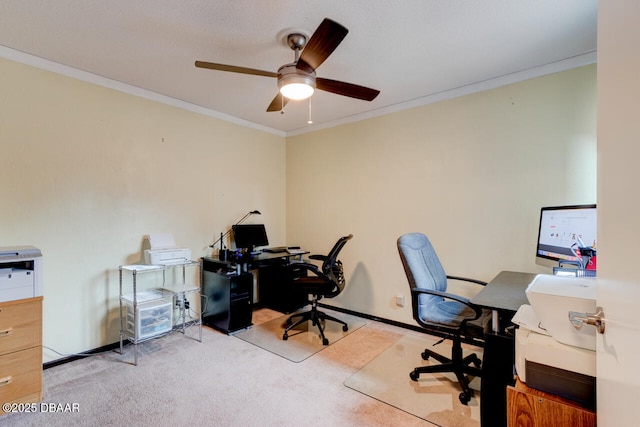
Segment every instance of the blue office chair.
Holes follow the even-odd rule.
[[[464,404],[468,403],[472,395],[467,376],[481,377],[481,359],[474,353],[463,358],[461,342],[484,346],[484,333],[490,329],[491,312],[471,304],[467,298],[446,292],[448,279],[467,281],[481,285],[487,285],[482,281],[454,276],[447,276],[427,236],[420,233],[410,233],[401,236],[397,242],[399,253],[411,290],[413,316],[417,323],[430,333],[444,338],[451,338],[453,343],[451,359],[428,349],[423,350],[422,357],[425,361],[431,357],[437,360],[440,364],[416,367],[409,375],[412,380],[417,382],[421,373],[454,372],[462,390],[459,396],[460,401]]]
[[[328,345],[329,341],[324,334],[323,323],[328,320],[341,324],[344,332],[348,331],[348,323],[322,312],[317,309],[318,301],[324,297],[332,298],[340,294],[345,286],[345,280],[342,263],[337,258],[344,245],[354,236],[350,234],[339,239],[327,255],[310,255],[309,259],[323,261],[321,268],[311,262],[293,262],[290,267],[294,270],[292,277],[298,277],[293,282],[292,286],[298,290],[303,290],[312,296],[310,311],[294,314],[287,319],[287,327],[283,334],[283,340],[287,340],[289,331],[298,325],[309,320],[318,327],[323,345]],[[294,322],[293,318],[300,318]],[[310,272],[312,275],[305,274]]]

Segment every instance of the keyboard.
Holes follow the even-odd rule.
[[[272,253],[280,253],[287,252],[288,247],[286,246],[279,246],[277,247],[271,247],[262,249],[263,252]]]
[[[291,255],[295,255],[304,254],[305,252],[304,250],[297,248],[288,248],[286,251]]]

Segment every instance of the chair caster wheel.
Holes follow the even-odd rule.
[[[324,338],[322,342],[324,343],[322,344],[326,346],[329,345],[329,340],[325,338]]]
[[[425,350],[422,354],[421,352],[421,356],[423,360],[428,360],[430,356],[431,355],[427,352]]]
[[[410,376],[410,379],[414,381],[418,381],[419,377],[419,373],[414,370],[414,371],[411,372],[409,376]]]
[[[286,341],[287,339],[288,341],[288,335],[289,334],[285,333],[284,332],[283,337],[282,339]]]
[[[469,392],[463,392],[459,394],[459,399],[462,404],[467,405],[471,398],[471,393]]]
[[[346,325],[342,327],[343,332],[347,332],[348,331],[348,327]]]

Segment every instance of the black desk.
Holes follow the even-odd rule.
[[[263,252],[252,260],[249,266],[249,269],[257,270],[258,280],[258,306],[272,309],[284,313],[291,313],[308,304],[309,299],[308,294],[300,289],[291,286],[293,280],[303,274],[306,275],[306,270],[302,272],[298,271],[294,273],[291,269],[286,267],[294,259],[301,259],[303,254],[275,253],[267,253]]]
[[[285,251],[283,252],[261,252],[252,256],[248,259],[239,261],[231,260],[220,260],[219,258],[205,257],[202,259],[205,260],[228,266],[240,265],[244,270],[260,268],[262,266],[273,264],[282,261],[287,261],[292,258],[301,257],[302,254],[291,254]],[[303,254],[309,253],[305,251]]]
[[[477,294],[471,300],[472,303],[493,311],[492,321],[492,331],[498,333],[503,331],[501,315],[508,316],[508,322],[522,304],[529,304],[525,292],[526,288],[536,276],[536,274],[507,271],[502,271],[493,279]]]
[[[254,256],[250,259],[238,262],[220,260],[216,258],[202,257],[201,281],[202,287],[201,293],[207,297],[202,318],[203,324],[214,327],[226,333],[230,333],[251,326],[254,295],[253,286],[254,276],[251,271],[256,271],[258,276],[258,305],[286,313],[292,312],[309,303],[307,294],[290,286],[293,279],[287,265],[291,259],[302,255],[284,253],[263,253]]]
[[[520,306],[528,303],[525,292],[526,288],[536,276],[536,274],[507,271],[503,271],[493,279],[476,295],[472,298],[471,302],[484,308],[492,310],[492,332],[486,335],[482,366],[481,395],[480,403],[481,407],[481,426],[486,427],[498,427],[507,425],[506,410],[506,386],[514,384],[515,340],[513,335],[506,333],[505,327],[509,325],[511,319]]]

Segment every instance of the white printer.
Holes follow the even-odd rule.
[[[42,274],[42,254],[40,249],[32,246],[13,246],[11,247],[0,247],[0,302],[31,298],[43,295]]]
[[[156,234],[150,234],[148,238],[150,245],[150,249],[144,249],[144,255],[145,263],[149,265],[171,265],[182,264],[191,261],[191,250],[187,248],[180,248],[176,247],[172,234],[164,234],[158,233]]]
[[[586,325],[577,330],[570,321],[569,312],[592,313],[596,312],[596,291],[594,278],[547,275],[537,275],[525,292],[531,305],[523,305],[512,319],[519,327],[516,331],[516,370],[519,378],[530,387],[571,399],[589,409],[595,409],[596,345],[596,329]]]

